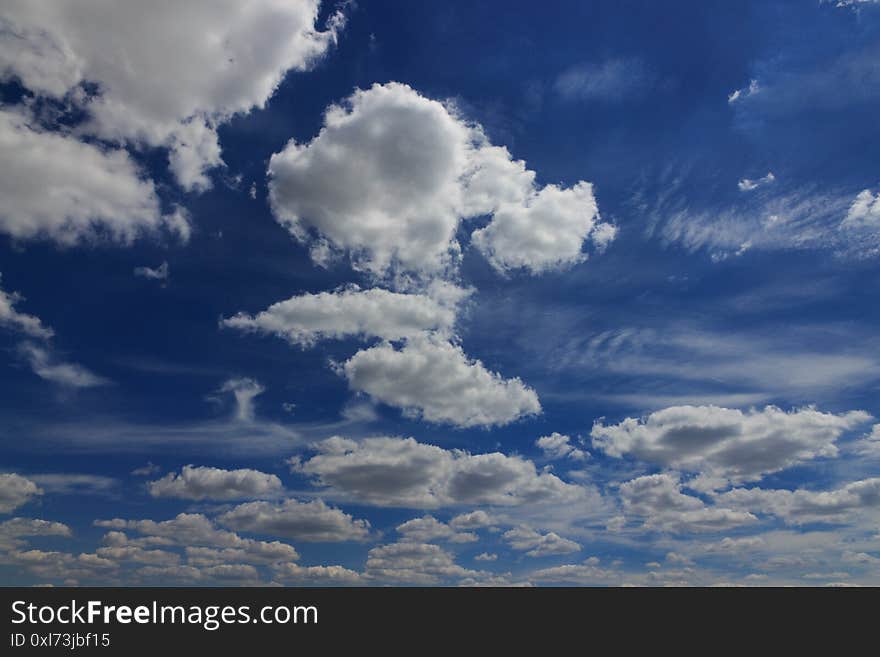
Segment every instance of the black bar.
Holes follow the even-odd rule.
[[[0,655],[14,655],[25,651],[140,655],[147,650],[175,655],[189,646],[219,654],[293,654],[306,649],[336,656],[352,646],[370,647],[369,654],[435,654],[438,648],[471,654],[476,641],[497,653],[504,645],[518,653],[526,645],[557,645],[564,640],[573,648],[558,654],[582,653],[607,641],[626,653],[638,646],[655,649],[678,644],[692,645],[698,636],[715,636],[715,645],[705,645],[710,650],[739,646],[761,654],[765,639],[785,639],[786,645],[833,634],[839,636],[843,647],[860,632],[874,627],[877,605],[877,590],[799,589],[613,589],[555,588],[544,589],[454,588],[257,588],[241,589],[219,588],[0,588],[4,634],[0,639]],[[152,614],[152,605],[195,609],[188,623],[120,622],[111,609],[108,622],[100,615],[94,623],[12,623],[28,613],[27,604],[53,608],[42,612],[47,621],[60,610],[66,620],[72,600],[82,609],[90,601],[101,601],[100,614],[110,607],[145,607]],[[234,622],[220,623],[220,612],[209,609],[248,606],[250,615],[260,614],[265,607],[271,607],[266,623],[229,613]],[[299,622],[281,622],[272,615],[282,606],[289,610],[299,607]],[[65,644],[81,642],[89,635],[88,645],[70,647]],[[207,621],[209,615],[219,622],[215,630]],[[406,637],[421,637],[414,644]]]

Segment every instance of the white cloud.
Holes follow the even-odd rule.
[[[58,536],[67,537],[71,535],[70,527],[62,523],[30,518],[15,517],[0,523],[0,553],[21,549],[27,545],[27,541],[21,539],[24,537],[41,536]],[[0,504],[2,504],[2,493],[0,493]],[[2,490],[2,480],[0,480],[0,490]]]
[[[49,350],[31,343],[22,343],[18,348],[19,352],[25,358],[36,375],[50,382],[73,388],[84,388],[100,386],[109,384],[108,380],[95,374],[81,365],[75,363],[59,362]]]
[[[486,369],[480,361],[468,359],[460,347],[438,338],[427,336],[409,340],[401,350],[387,343],[358,352],[341,367],[352,389],[368,394],[376,400],[403,409],[407,415],[431,422],[449,424],[461,427],[505,425],[521,417],[541,413],[541,407],[536,393],[518,378],[506,379]]]
[[[753,79],[746,88],[738,89],[729,94],[728,99],[728,104],[734,104],[760,92],[761,90],[759,83]]]
[[[200,567],[211,566],[227,563],[272,564],[283,562],[290,562],[299,559],[299,554],[292,546],[278,541],[268,542],[261,541],[250,544],[243,548],[224,548],[220,549],[208,547],[186,546],[187,564]]]
[[[159,546],[183,546],[195,565],[218,565],[231,562],[263,564],[297,560],[300,556],[292,546],[278,541],[263,541],[241,537],[234,532],[218,528],[212,521],[202,514],[182,513],[167,521],[114,519],[94,521],[95,525],[113,530],[104,535],[104,543],[109,547],[121,549],[120,556],[125,557],[129,554],[138,555],[137,550]],[[141,538],[131,539],[119,530],[130,530],[143,534]],[[233,512],[241,507],[234,507]]]
[[[682,493],[679,481],[669,474],[644,475],[620,485],[620,496],[627,516],[635,516],[644,518],[644,529],[678,533],[705,532],[718,532],[757,521],[756,517],[748,512],[717,506],[709,507],[701,499]]]
[[[631,97],[645,91],[652,82],[652,77],[639,59],[611,59],[598,64],[582,64],[570,68],[558,76],[554,84],[555,91],[563,98],[567,100],[592,101],[616,101]]]
[[[124,150],[103,149],[80,141],[61,133],[50,133],[30,125],[24,117],[11,111],[0,110],[0,159],[15,165],[4,167],[0,179],[0,195],[5,199],[0,214],[0,231],[16,239],[49,239],[64,245],[106,239],[128,243],[140,234],[157,232],[163,227],[186,241],[191,229],[185,215],[179,209],[169,215],[162,214],[153,183],[143,178],[132,160]]]
[[[510,506],[574,502],[585,498],[585,489],[564,482],[550,473],[538,472],[532,462],[519,457],[495,453],[474,455],[461,450],[446,450],[436,446],[417,442],[411,438],[370,438],[357,442],[336,436],[316,444],[318,453],[304,462],[294,461],[293,468],[298,472],[315,478],[317,484],[326,488],[328,493],[363,504],[417,508],[433,508],[471,504]],[[464,521],[456,523],[456,529],[476,525]]]
[[[536,570],[528,575],[529,581],[542,582],[565,582],[585,585],[608,584],[620,584],[622,574],[599,566],[599,560],[595,557],[591,557],[578,564],[569,564]]]
[[[14,306],[25,299],[16,292],[7,293],[0,287],[0,326],[24,334],[33,338],[50,339],[54,333],[52,329],[43,325],[39,317],[17,311]]]
[[[477,534],[467,532],[458,532],[453,528],[430,515],[412,519],[403,523],[395,528],[403,536],[405,541],[425,543],[436,540],[442,540],[454,543],[463,543],[474,542],[478,540]]]
[[[534,173],[521,161],[514,161],[506,149],[490,145],[481,127],[463,120],[453,106],[425,98],[405,84],[391,83],[357,91],[342,104],[328,107],[322,132],[308,144],[291,143],[272,157],[269,167],[271,204],[277,219],[298,239],[318,247],[313,257],[323,263],[330,248],[350,252],[356,267],[380,275],[390,273],[437,274],[455,263],[461,248],[454,236],[462,218],[495,214],[491,224],[473,239],[500,269],[525,267],[535,272],[567,266],[579,261],[582,243],[594,232],[603,246],[611,237],[607,229],[600,230],[591,186],[583,181],[568,190],[553,186],[537,188]],[[525,256],[512,253],[509,249],[529,246]]]
[[[263,393],[265,389],[260,383],[250,378],[232,378],[223,383],[219,391],[224,392],[232,393],[235,401],[235,416],[237,420],[244,422],[251,422],[255,419],[253,403],[253,399]]]
[[[11,473],[7,474],[0,474],[0,513],[9,513],[28,502],[32,497],[42,494],[43,491],[32,481],[18,474]]]
[[[477,510],[460,514],[452,518],[448,524],[455,529],[474,529],[491,526],[495,521],[489,514],[482,510]]]
[[[115,478],[97,475],[72,473],[46,473],[44,474],[29,474],[28,477],[38,484],[46,493],[69,495],[105,495],[110,494],[119,486],[119,481]]]
[[[286,563],[277,565],[273,571],[275,578],[281,581],[301,586],[350,586],[363,585],[365,581],[361,574],[353,570],[337,565],[324,565],[302,566],[292,563]]]
[[[319,542],[361,541],[369,536],[369,523],[365,520],[355,519],[350,515],[319,500],[300,502],[290,499],[280,503],[262,502],[251,502],[240,505],[220,515],[217,520],[223,525],[239,531],[280,536],[300,541]]]
[[[874,195],[869,189],[865,189],[856,196],[849,208],[846,216],[841,225],[845,228],[862,228],[867,227],[871,228],[880,226],[880,193]]]
[[[446,283],[436,282],[428,294],[402,294],[377,288],[364,291],[353,285],[331,292],[299,295],[273,305],[256,315],[241,313],[221,321],[221,325],[242,330],[276,335],[303,346],[310,346],[319,340],[349,337],[379,337],[390,341],[418,335],[421,331],[450,331],[455,321],[457,306],[470,292]]]
[[[108,384],[108,380],[95,374],[84,367],[75,363],[59,362],[49,350],[32,343],[26,342],[18,345],[18,351],[28,362],[34,373],[41,378],[60,385],[73,388],[86,388],[100,386]]]
[[[787,412],[772,406],[744,411],[713,406],[676,406],[652,413],[645,418],[627,418],[618,424],[606,426],[597,421],[591,432],[594,447],[614,457],[620,457],[629,454],[639,459],[691,472],[699,472],[702,476],[699,480],[691,482],[690,486],[707,490],[724,486],[729,482],[755,481],[763,476],[815,458],[836,456],[838,452],[835,442],[845,432],[870,419],[870,415],[860,410],[837,415],[818,411],[813,408],[797,409]]]
[[[161,467],[155,464],[150,461],[148,461],[146,465],[137,468],[131,471],[131,475],[136,476],[150,476],[158,474],[162,469]]]
[[[548,185],[520,203],[499,205],[489,226],[473,231],[472,242],[500,272],[523,268],[536,275],[549,270],[565,269],[586,260],[587,256],[582,251],[582,244],[589,238],[598,250],[604,250],[616,235],[616,229],[609,224],[599,223],[598,209],[590,183],[580,182],[568,190],[554,185]]]
[[[233,532],[217,528],[212,521],[202,514],[181,513],[172,519],[158,522],[150,519],[136,520],[131,520],[116,518],[109,520],[96,520],[93,525],[114,530],[129,530],[136,531],[146,536],[164,539],[178,545],[195,545],[219,547],[246,547],[251,539],[243,539]]]
[[[0,76],[17,76],[26,87],[40,94],[67,99],[87,111],[90,118],[80,131],[101,138],[170,148],[170,167],[185,188],[199,190],[211,185],[205,171],[222,163],[215,128],[232,116],[264,106],[288,70],[302,70],[326,51],[344,22],[340,13],[333,16],[325,33],[315,29],[319,0],[256,0],[244,4],[230,0],[201,0],[181,5],[148,6],[136,1],[85,0],[74,7],[45,0],[10,0],[0,13],[0,53],[5,64]],[[97,94],[87,95],[80,88],[83,83],[97,84]]]
[[[141,266],[134,268],[133,272],[135,276],[141,277],[152,280],[167,281],[170,275],[169,266],[167,261],[163,261],[158,267],[154,268],[146,266]]]
[[[880,424],[875,424],[872,428],[871,433],[854,442],[849,446],[852,451],[861,456],[868,457],[880,457]]]
[[[162,478],[147,484],[150,494],[154,497],[170,497],[194,500],[214,499],[221,500],[256,498],[276,496],[283,491],[283,485],[277,476],[250,469],[225,470],[211,467],[196,467],[186,464],[179,473],[169,473]]]
[[[817,492],[803,489],[793,490],[770,490],[758,488],[746,489],[734,489],[718,496],[717,502],[759,513],[766,513],[779,517],[787,523],[796,525],[815,522],[834,523],[845,523],[851,519],[851,515],[866,510],[880,507],[880,478],[872,478],[850,483],[834,490]]]
[[[581,545],[573,541],[564,538],[553,532],[542,534],[528,527],[520,526],[503,533],[503,537],[514,550],[526,552],[526,556],[537,557],[566,554],[581,551]]]
[[[453,555],[439,546],[433,544],[405,542],[374,547],[369,551],[365,573],[370,579],[382,582],[394,582],[418,584],[435,584],[452,579],[480,576],[480,572],[466,569],[455,563]]]
[[[114,561],[140,563],[158,566],[179,564],[181,558],[177,553],[159,549],[146,549],[134,546],[109,546],[99,548],[95,551],[96,555],[102,558]]]
[[[575,447],[570,443],[571,439],[569,436],[561,434],[557,432],[553,432],[552,434],[538,438],[535,445],[544,452],[546,458],[559,460],[569,458],[576,460],[583,460],[589,456],[586,452]]]
[[[492,562],[497,560],[498,555],[494,553],[483,552],[475,556],[473,560],[478,561]]]
[[[752,191],[760,187],[773,183],[776,179],[775,175],[771,172],[769,172],[764,176],[757,179],[751,179],[745,178],[739,181],[738,185],[738,189],[743,192]]]

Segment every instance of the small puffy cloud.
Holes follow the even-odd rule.
[[[850,445],[850,449],[858,455],[866,457],[880,457],[880,424],[876,424],[872,427],[872,431],[859,440],[855,441]]]
[[[403,409],[407,415],[436,423],[450,424],[461,427],[505,425],[521,417],[541,413],[541,407],[536,393],[518,378],[506,379],[486,369],[480,361],[468,359],[460,347],[440,338],[426,336],[412,339],[400,350],[386,343],[359,352],[343,364],[342,370],[352,389],[369,395],[376,400]]]
[[[743,100],[752,96],[760,92],[761,89],[759,83],[754,79],[750,81],[748,86],[744,88],[735,90],[728,96],[728,103],[732,104],[743,101]]]
[[[474,559],[475,561],[492,562],[497,561],[498,555],[494,553],[483,552],[475,556]]]
[[[585,585],[620,584],[622,574],[599,566],[599,560],[595,557],[590,557],[581,563],[575,564],[569,564],[536,570],[528,575],[529,581],[538,582],[567,583]]]
[[[591,432],[593,446],[616,458],[628,454],[645,461],[690,472],[699,472],[703,477],[690,483],[691,487],[710,489],[722,487],[728,482],[754,481],[769,473],[775,472],[815,458],[836,456],[838,452],[835,442],[845,432],[871,419],[866,412],[856,411],[840,414],[823,413],[813,408],[797,409],[787,412],[772,406],[744,411],[713,406],[674,406],[655,412],[642,419],[628,418],[618,424],[606,426],[597,421]]]
[[[245,547],[251,539],[243,539],[233,532],[217,528],[213,522],[202,514],[181,513],[169,520],[157,521],[149,519],[133,520],[118,518],[107,520],[96,520],[93,525],[117,531],[126,530],[135,531],[147,537],[162,539],[165,544],[194,545],[220,547]]]
[[[865,189],[856,196],[849,208],[846,216],[841,225],[845,228],[854,228],[875,227],[880,226],[880,193],[874,195],[869,189]]]
[[[27,544],[27,540],[21,540],[25,537],[44,536],[55,536],[68,537],[72,535],[69,527],[63,523],[29,518],[15,517],[0,523],[0,553],[23,549]],[[0,497],[0,504],[2,504],[2,497]]]
[[[283,563],[276,566],[273,570],[275,579],[282,582],[299,586],[356,586],[365,584],[363,575],[355,571],[339,565],[324,565],[302,566],[292,563]]]
[[[365,575],[372,580],[380,582],[391,582],[432,585],[453,579],[480,576],[480,572],[467,569],[455,563],[453,555],[438,545],[412,542],[401,542],[373,548],[368,552]]]
[[[544,452],[545,457],[551,459],[558,460],[569,458],[576,460],[583,460],[588,457],[587,453],[573,446],[570,437],[554,431],[552,434],[538,438],[535,445]]]
[[[10,0],[0,14],[4,28],[0,33],[0,58],[4,63],[0,76],[17,78],[36,94],[67,100],[89,115],[80,132],[110,141],[122,141],[170,148],[170,168],[185,189],[200,190],[210,186],[207,170],[222,164],[216,127],[233,116],[264,106],[288,70],[304,70],[334,42],[345,20],[339,12],[332,16],[325,31],[315,29],[320,0],[257,0],[243,4],[229,0],[198,0],[183,7],[176,5],[149,6],[133,0],[108,3],[98,0],[83,0],[75,9],[46,0]],[[82,91],[87,83],[98,89],[90,95]],[[82,178],[86,183],[90,177],[85,171]]]
[[[295,561],[299,559],[299,555],[293,547],[285,543],[277,541],[269,542],[255,541],[241,548],[219,548],[191,546],[185,548],[188,564],[199,567],[214,566],[226,563],[271,564]]]
[[[461,450],[446,450],[436,446],[417,442],[411,438],[370,438],[357,442],[336,436],[316,444],[318,453],[304,462],[293,462],[296,471],[311,477],[330,494],[364,504],[428,509],[469,504],[480,504],[508,506],[574,502],[584,498],[585,491],[581,487],[566,483],[550,473],[538,472],[533,463],[520,457],[495,453],[474,455]],[[473,517],[455,523],[456,529],[476,526],[471,521],[484,522],[484,518]]]
[[[464,121],[453,106],[426,98],[405,84],[389,83],[357,91],[341,104],[328,107],[320,134],[307,144],[290,143],[271,158],[268,173],[271,206],[277,219],[299,240],[311,244],[315,261],[324,262],[330,250],[348,251],[357,267],[375,274],[437,275],[455,264],[461,249],[455,235],[462,218],[494,215],[488,227],[474,235],[474,241],[499,269],[524,267],[536,272],[568,266],[581,260],[580,249],[594,231],[608,241],[608,230],[601,230],[590,183],[580,182],[571,188],[535,185],[535,173],[511,157],[507,149],[491,145],[480,126]],[[510,250],[528,247],[524,256]]]
[[[75,363],[59,362],[48,349],[29,342],[25,342],[18,346],[18,351],[28,363],[35,374],[39,377],[62,386],[73,388],[86,388],[100,386],[108,384],[108,380]]]
[[[476,510],[474,511],[460,514],[454,517],[449,521],[449,525],[455,529],[474,529],[488,527],[496,522],[489,514],[482,510]]]
[[[169,279],[170,273],[169,265],[167,261],[163,261],[158,267],[154,268],[143,266],[135,267],[133,271],[134,275],[138,277],[165,282]]]
[[[220,515],[217,520],[223,525],[239,531],[279,536],[301,541],[318,542],[362,541],[369,536],[369,522],[357,519],[337,508],[331,507],[320,500],[301,502],[290,499],[280,503],[262,502],[251,502],[240,505]]]
[[[627,516],[636,516],[644,519],[643,529],[677,533],[708,532],[718,532],[757,521],[756,517],[749,512],[716,506],[709,507],[700,499],[683,493],[678,479],[668,474],[655,474],[636,478],[621,485],[619,492]]]
[[[639,95],[647,89],[654,81],[641,60],[635,59],[612,59],[596,64],[582,64],[570,68],[558,76],[554,84],[555,91],[565,100],[612,102]]]
[[[146,564],[156,566],[164,566],[175,565],[180,562],[180,555],[176,553],[160,549],[145,549],[141,547],[133,546],[109,546],[98,548],[95,552],[97,556],[101,558],[119,562],[132,562]]]
[[[155,464],[150,461],[148,461],[146,465],[136,468],[131,471],[131,475],[136,476],[150,476],[158,474],[162,469],[161,467]]]
[[[310,346],[319,340],[344,338],[349,336],[382,338],[392,340],[415,336],[424,331],[450,331],[455,321],[457,304],[470,293],[451,284],[438,282],[433,287],[434,294],[401,294],[378,288],[364,290],[351,286],[331,292],[299,295],[271,305],[268,309],[255,315],[241,313],[221,321],[221,326],[279,336],[301,346]]]
[[[276,476],[251,469],[226,470],[210,467],[196,467],[186,464],[179,473],[169,473],[162,478],[147,484],[150,494],[154,497],[169,497],[193,500],[226,500],[256,498],[276,496],[283,491],[282,481]]]
[[[405,541],[419,542],[423,543],[438,540],[448,541],[454,543],[476,542],[478,538],[476,534],[468,532],[458,532],[453,528],[430,515],[427,515],[419,518],[415,518],[403,523],[397,527],[397,531],[403,536]]]
[[[244,377],[242,378],[233,378],[225,381],[218,392],[231,393],[235,401],[235,416],[237,420],[244,422],[249,422],[254,420],[254,416],[253,399],[264,392],[266,388],[254,379]]]
[[[31,500],[34,496],[41,495],[43,491],[34,482],[27,478],[17,474],[11,473],[0,474],[0,513],[9,513]]]
[[[553,532],[542,534],[530,528],[522,526],[511,529],[504,533],[503,537],[514,550],[526,552],[526,556],[537,557],[566,554],[581,551],[581,545],[573,541],[564,538]]]
[[[789,490],[772,490],[758,488],[746,489],[734,489],[717,496],[718,503],[759,513],[766,513],[780,518],[788,524],[796,525],[808,523],[838,523],[847,522],[853,514],[880,507],[880,478],[872,478],[850,483],[831,491]]]
[[[764,176],[757,179],[752,179],[744,178],[738,182],[738,189],[742,192],[752,191],[760,187],[773,183],[776,179],[775,175],[771,172],[769,172]]]
[[[615,238],[616,230],[612,225],[599,222],[597,206],[590,183],[580,182],[570,188],[561,188],[555,185],[548,185],[521,203],[500,205],[489,226],[473,231],[472,242],[498,271],[525,269],[535,274],[568,268],[587,259],[587,255],[581,251],[583,243],[590,238],[599,251],[603,249]]]
[[[43,325],[38,317],[17,311],[14,306],[25,299],[16,292],[7,293],[0,287],[0,326],[33,338],[48,339],[52,337],[54,333],[52,329]]]
[[[124,559],[141,558],[144,552],[156,547],[184,546],[189,560],[196,565],[212,567],[231,563],[264,564],[298,560],[299,556],[293,546],[277,541],[270,542],[241,537],[234,532],[218,528],[212,521],[202,514],[181,514],[166,521],[113,519],[95,521],[94,525],[111,529],[104,537],[104,545],[118,550],[114,558],[110,553],[102,555],[108,558]],[[139,538],[130,538],[120,530],[136,531],[143,536]]]
[[[65,134],[48,132],[30,125],[24,117],[13,112],[0,110],[0,159],[16,164],[4,168],[0,176],[0,195],[5,199],[0,214],[0,231],[16,239],[48,239],[63,245],[106,239],[127,243],[143,233],[155,233],[163,228],[187,240],[191,227],[180,209],[168,215],[162,214],[153,183],[144,179],[125,150],[102,149],[94,145],[81,142]]]

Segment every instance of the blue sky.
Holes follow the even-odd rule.
[[[880,553],[877,263],[880,246],[877,107],[880,102],[880,6],[873,2],[322,3],[313,1],[194,2],[178,7],[90,0],[73,8],[49,2],[12,2],[0,12],[0,539],[0,579],[7,584],[317,585],[496,584],[876,584]]]

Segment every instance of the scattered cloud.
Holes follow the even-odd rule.
[[[506,379],[486,369],[480,361],[468,359],[460,347],[441,339],[426,336],[411,339],[400,350],[386,343],[360,351],[342,365],[342,371],[352,389],[369,395],[375,400],[403,409],[406,415],[436,423],[449,424],[459,427],[505,425],[519,418],[540,413],[541,407],[536,393],[518,378]]]
[[[52,329],[44,325],[38,317],[17,311],[15,305],[25,300],[19,293],[15,292],[8,293],[0,287],[0,326],[25,335],[32,338],[43,339],[50,339],[54,334]]]
[[[518,456],[508,456],[500,453],[474,454],[459,450],[446,450],[436,446],[417,442],[411,438],[369,438],[358,442],[338,436],[316,444],[317,454],[304,461],[294,460],[291,465],[295,471],[314,478],[316,484],[324,489],[325,494],[366,504],[427,509],[452,506],[484,504],[501,506],[536,505],[584,499],[585,491],[581,487],[566,483],[551,473],[538,472],[533,463]],[[456,529],[467,529],[475,526],[472,522],[486,520],[472,515],[468,521],[463,518],[452,522]]]
[[[740,180],[738,184],[738,189],[742,192],[747,192],[752,191],[761,187],[775,182],[776,178],[772,172],[768,172],[765,176],[754,180],[746,178]]]
[[[220,515],[217,520],[223,525],[241,531],[283,537],[300,541],[317,542],[361,541],[368,537],[370,525],[367,521],[355,519],[350,515],[319,500],[303,502],[290,499],[279,503],[265,502],[251,502],[240,505]]]
[[[249,469],[226,470],[209,467],[197,467],[186,464],[179,473],[169,473],[162,478],[148,483],[147,487],[152,497],[169,497],[193,500],[227,500],[272,497],[282,494],[283,486],[278,476]]]
[[[630,455],[645,461],[700,474],[699,479],[689,483],[693,487],[706,490],[724,487],[732,482],[756,481],[766,475],[816,458],[837,456],[838,449],[835,443],[842,434],[869,420],[871,416],[863,411],[853,411],[839,415],[820,412],[813,408],[797,409],[787,412],[772,406],[744,411],[713,406],[677,406],[655,412],[642,419],[628,418],[615,425],[594,424],[591,434],[594,447],[614,457]]]
[[[594,240],[604,247],[613,236],[613,230],[599,223],[591,186],[583,181],[570,188],[535,186],[535,173],[513,158],[506,148],[491,145],[480,126],[464,121],[453,104],[428,99],[403,83],[391,83],[357,91],[343,103],[328,107],[321,133],[308,144],[289,143],[284,150],[272,156],[269,167],[271,204],[276,217],[298,240],[313,245],[313,259],[324,263],[329,250],[349,251],[357,267],[377,275],[436,275],[454,266],[461,248],[455,237],[461,218],[494,215],[488,226],[475,232],[474,242],[499,269],[524,267],[534,272],[566,267],[580,261],[582,244],[595,234]],[[510,250],[528,246],[524,254]]]
[[[747,87],[735,90],[728,96],[728,103],[733,104],[744,100],[760,92],[761,88],[757,80],[752,79]]]
[[[583,547],[576,542],[564,538],[553,532],[542,534],[528,527],[520,526],[504,532],[503,537],[514,550],[525,552],[526,556],[533,557],[568,554],[580,551]]]
[[[362,290],[356,286],[350,286],[331,292],[298,295],[272,305],[267,309],[255,315],[241,313],[221,321],[222,326],[253,332],[276,335],[300,346],[312,346],[316,341],[349,337],[378,337],[389,341],[416,336],[425,331],[450,331],[454,325],[457,307],[471,292],[448,283],[436,282],[428,294],[403,294],[377,288]]]
[[[710,532],[715,533],[755,522],[757,518],[752,513],[719,506],[708,506],[699,498],[684,494],[677,478],[667,473],[643,476],[621,484],[619,491],[626,515],[639,517],[644,519],[643,529],[676,533]]]
[[[90,388],[109,384],[108,380],[75,363],[61,362],[47,349],[30,342],[24,342],[18,346],[18,352],[28,363],[35,374],[41,378],[64,387],[75,388]]]
[[[851,520],[851,516],[859,512],[880,507],[880,478],[871,478],[849,483],[835,490],[818,492],[800,489],[796,490],[769,490],[760,488],[744,489],[736,489],[723,493],[717,497],[718,502],[738,508],[744,508],[756,513],[764,513],[779,517],[789,524],[824,523],[838,524]]]
[[[3,6],[0,42],[5,77],[15,77],[37,94],[74,103],[89,115],[77,132],[105,140],[169,148],[170,168],[184,189],[199,191],[211,186],[207,170],[223,164],[216,129],[230,117],[264,106],[288,70],[306,70],[335,41],[345,19],[340,12],[332,16],[325,31],[316,29],[319,0],[285,2],[258,0],[245,6],[225,0],[221,4],[208,0],[191,3],[183,13],[178,7],[150,8],[138,2],[105,3],[95,0],[79,3],[75,11],[43,1],[15,0]],[[91,175],[87,147],[75,140],[67,140],[68,146],[86,157],[68,161],[82,169],[70,191],[88,207],[105,208],[109,227],[114,227],[112,216],[126,217],[124,212],[114,212],[104,196],[96,196],[89,207],[90,185],[109,183],[109,203],[115,198],[111,186],[128,172],[121,155],[99,176]],[[41,149],[20,148],[16,153],[42,157]],[[97,86],[97,93],[86,93],[87,84]],[[5,209],[10,209],[9,195],[4,189]],[[38,177],[33,184],[46,188]]]
[[[235,410],[234,415],[237,420],[241,422],[251,422],[255,419],[253,399],[263,393],[265,389],[260,383],[250,378],[233,378],[225,381],[218,392],[231,393],[235,401]]]
[[[366,565],[366,574],[371,580],[379,582],[421,584],[435,584],[450,580],[481,576],[480,572],[467,569],[455,563],[453,555],[437,545],[425,543],[401,542],[372,548],[369,552]]]
[[[11,473],[0,474],[0,513],[9,513],[22,506],[36,496],[40,495],[44,492],[34,482],[27,478],[17,474]]]
[[[538,438],[535,445],[544,452],[546,458],[557,460],[568,458],[575,460],[583,460],[589,457],[589,454],[572,445],[570,437],[554,431],[552,434]]]
[[[169,278],[170,272],[169,266],[167,261],[163,261],[158,267],[154,268],[143,266],[135,267],[133,271],[135,276],[157,281],[167,282]]]
[[[68,246],[78,243],[111,240],[127,244],[142,234],[156,233],[163,229],[186,241],[192,231],[186,212],[178,208],[167,215],[162,213],[154,184],[144,178],[126,151],[119,149],[103,149],[61,133],[45,131],[20,114],[9,110],[0,110],[0,160],[16,162],[16,167],[7,167],[0,178],[0,194],[5,199],[0,214],[0,231],[18,240],[46,239]],[[0,30],[0,41],[9,34]]]
[[[615,102],[643,95],[654,82],[654,77],[648,70],[642,60],[634,58],[611,59],[598,63],[581,64],[571,67],[557,77],[554,84],[554,89],[564,100],[587,102]]]
[[[480,538],[473,532],[458,532],[450,525],[444,523],[429,515],[424,516],[406,521],[397,527],[397,531],[403,536],[405,541],[422,542],[428,542],[440,540],[455,543],[465,543],[476,542]]]

